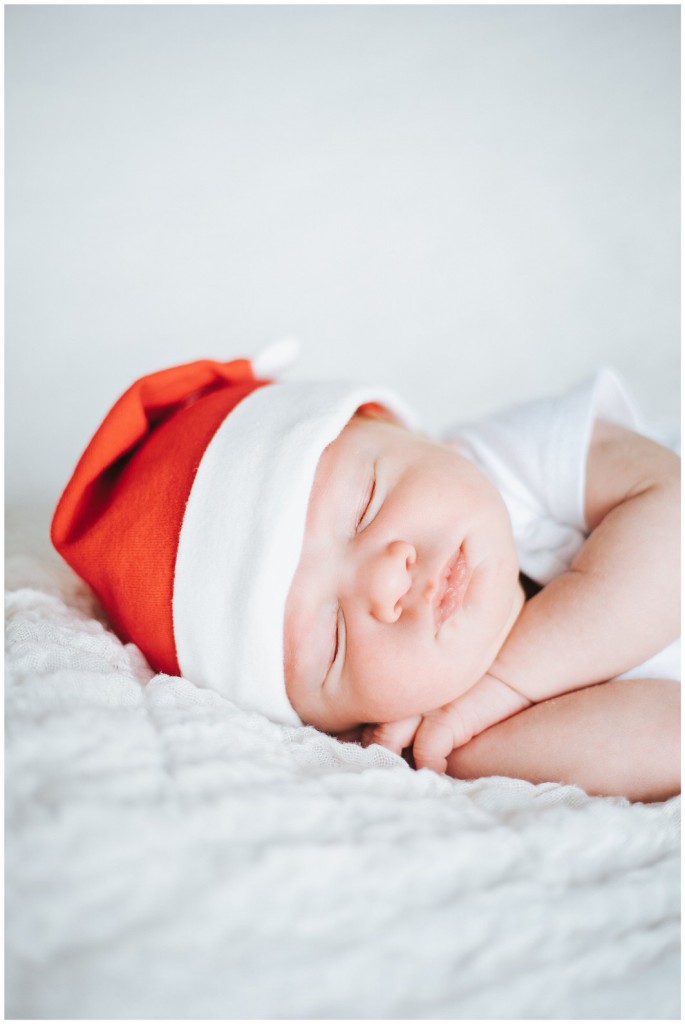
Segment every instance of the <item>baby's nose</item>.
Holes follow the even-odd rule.
[[[390,623],[396,622],[402,614],[401,600],[408,592],[412,585],[410,570],[416,560],[416,551],[412,545],[402,541],[393,541],[375,557],[369,567],[368,580],[368,592],[372,615],[381,622]]]

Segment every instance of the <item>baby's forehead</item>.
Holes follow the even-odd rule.
[[[397,453],[406,441],[409,446],[412,440],[421,440],[425,442],[429,440],[407,426],[382,407],[364,407],[353,415],[340,433],[324,450],[319,460],[319,468],[325,467],[324,472],[330,473],[337,467],[353,466],[355,462],[375,459],[392,450]]]
[[[340,433],[324,450],[319,459],[311,495],[318,496],[333,489],[339,489],[343,495],[346,489],[359,487],[359,476],[371,471],[375,462],[391,450],[397,452],[399,444],[419,436],[382,409],[384,415],[378,416],[363,411],[355,413]]]
[[[319,458],[310,494],[307,522],[308,528],[320,516],[330,517],[336,510],[345,505],[350,494],[361,486],[360,480],[368,468],[372,468],[374,461],[382,447],[383,436],[382,428],[388,426],[387,422],[356,413],[340,433],[324,450]]]
[[[323,452],[318,465],[327,464],[334,466],[350,464],[380,452],[388,438],[388,430],[396,425],[393,421],[363,412],[356,412],[340,433]]]

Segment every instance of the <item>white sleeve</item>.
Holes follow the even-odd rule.
[[[460,427],[448,437],[488,475],[501,493],[510,514],[521,571],[543,585],[567,569],[587,535],[585,508],[586,461],[594,422],[598,417],[637,430],[641,429],[640,417],[624,386],[613,371],[603,368],[591,380],[583,382],[562,395],[526,403],[476,423]]]

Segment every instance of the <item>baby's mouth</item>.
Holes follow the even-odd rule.
[[[436,635],[443,623],[457,613],[462,606],[471,575],[471,571],[467,561],[462,546],[455,555],[449,560],[442,573],[439,585],[433,601],[433,612],[436,631]]]

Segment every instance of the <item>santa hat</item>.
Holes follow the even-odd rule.
[[[413,422],[412,414],[390,391],[344,382],[273,382],[268,377],[276,361],[268,354],[260,362],[200,360],[147,375],[136,381],[113,406],[82,456],[60,500],[53,519],[51,535],[56,549],[97,594],[120,637],[138,645],[155,669],[215,690],[245,708],[258,710],[279,723],[301,724],[286,695],[283,666],[283,628],[285,603],[301,551],[309,496],[320,454],[335,439],[357,409],[366,404],[381,404],[403,422]]]

